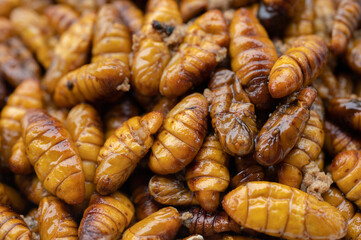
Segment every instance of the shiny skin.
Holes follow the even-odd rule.
[[[185,185],[185,181],[178,178],[180,176],[170,175],[164,176],[156,175],[151,178],[149,182],[148,187],[149,192],[156,202],[166,205],[181,206],[198,205],[199,203],[193,192],[188,189]]]
[[[66,5],[60,4],[56,4],[58,5],[52,5],[46,8],[44,12],[44,15],[48,18],[50,26],[60,35],[62,35],[71,25],[77,21],[78,21],[79,17],[78,13],[68,6]]]
[[[4,205],[0,204],[0,222],[2,223],[0,227],[0,239],[5,240],[9,239],[20,240],[30,240],[32,239],[32,235],[29,229],[23,219],[15,212],[9,208]]]
[[[1,112],[0,126],[1,146],[1,158],[0,165],[4,166],[8,166],[8,161],[11,156],[12,152],[12,148],[17,141],[21,134],[21,127],[20,122],[27,110],[32,109],[42,108],[41,89],[39,81],[34,79],[29,79],[22,82],[14,91],[9,97],[7,103]]]
[[[195,17],[199,14],[207,9],[208,4],[207,0],[181,0],[180,3],[180,10],[183,21],[186,22],[191,19]]]
[[[336,5],[335,1],[323,0],[315,0],[314,3],[314,12],[315,16],[314,23],[314,28],[315,34],[321,37],[328,43],[329,43],[331,36],[332,28],[334,17],[336,13]]]
[[[177,52],[172,58],[164,70],[160,82],[159,89],[161,94],[168,97],[176,97],[184,95],[190,89],[204,82],[209,77],[211,73],[216,67],[218,63],[217,56],[217,52],[228,46],[229,40],[228,28],[222,12],[218,10],[211,10],[198,17],[197,19],[188,29],[185,37]]]
[[[122,240],[138,240],[142,239],[153,240],[170,240],[174,239],[178,231],[181,226],[181,221],[179,212],[175,208],[171,207],[165,207],[156,212],[144,219],[138,222],[128,229],[123,235]]]
[[[325,148],[327,152],[334,156],[341,152],[349,150],[361,150],[361,139],[360,139],[356,136],[354,136],[350,133],[346,132],[336,125],[326,120],[324,124],[325,138]]]
[[[134,34],[139,33],[143,25],[144,19],[143,13],[132,1],[128,0],[120,0],[122,1],[117,1],[113,3],[113,4],[118,10],[122,20],[126,25],[131,33]]]
[[[105,238],[111,240],[115,240],[120,239],[121,236],[126,227],[129,225],[134,215],[134,207],[131,201],[123,194],[119,192],[115,192],[108,196],[104,196],[97,194],[93,195],[91,199],[89,207],[85,211],[78,230],[79,235],[79,239],[88,239],[86,240],[95,239],[93,240]]]
[[[22,137],[23,137],[27,155],[29,160],[32,164],[38,177],[43,184],[46,190],[55,195],[69,204],[78,204],[83,202],[85,194],[85,183],[81,160],[76,146],[70,134],[62,123],[41,110],[29,110],[24,116],[21,123],[22,127]]]
[[[281,237],[287,239],[294,239],[298,238],[305,239],[338,239],[345,236],[347,229],[347,222],[339,211],[328,203],[318,200],[313,196],[294,188],[274,182],[250,182],[243,186],[240,186],[226,195],[223,200],[223,208],[236,222],[244,227],[252,229],[272,236]]]
[[[0,204],[6,205],[10,207],[15,211],[21,213],[27,212],[26,211],[27,207],[27,203],[21,195],[13,188],[5,184],[0,182]]]
[[[300,138],[296,143],[292,150],[288,154],[278,167],[278,182],[295,188],[299,188],[301,184],[303,177],[302,168],[307,165],[312,161],[316,161],[317,158],[321,152],[324,142],[324,135],[323,124],[318,114],[312,110],[310,110],[310,117],[306,124],[306,125]]]
[[[148,163],[149,168],[155,173],[164,175],[178,172],[185,168],[194,158],[201,147],[207,131],[207,120],[208,104],[206,98],[197,92],[186,97],[177,104],[168,114],[165,119],[161,130],[158,134],[156,139],[152,147],[152,151]]]
[[[302,36],[294,41],[291,48],[284,53],[276,62],[272,68],[269,78],[269,89],[270,93],[273,98],[282,98],[298,90],[303,86],[308,86],[315,80],[325,66],[327,61],[328,51],[326,43],[319,37],[315,35],[308,36]]]
[[[102,6],[98,12],[95,24],[95,27],[92,45],[92,62],[96,62],[101,61],[107,58],[115,58],[119,59],[128,65],[129,61],[128,56],[131,51],[132,44],[132,40],[127,27],[122,21],[119,12],[115,6],[111,4],[107,4]]]
[[[349,97],[345,98],[333,98],[328,102],[327,107],[328,113],[331,118],[357,131],[361,131],[361,98],[355,97]]]
[[[29,78],[40,78],[40,67],[30,52],[20,39],[16,37],[13,37],[0,44],[0,73],[6,80],[9,83],[14,87],[18,86],[21,82]]]
[[[61,239],[76,240],[78,239],[77,232],[77,228],[78,226],[76,222],[72,217],[67,206],[60,200],[55,197],[50,196],[48,197],[44,197],[40,202],[38,209],[38,225],[40,237],[42,240]]]
[[[205,139],[203,144],[197,155],[190,165],[187,168],[185,176],[189,189],[194,193],[202,208],[209,212],[214,212],[218,207],[221,193],[225,191],[229,185],[230,179],[228,168],[228,161],[229,159],[227,154],[223,152],[221,145],[216,136],[212,135],[208,135]]]
[[[97,111],[91,105],[85,104],[79,104],[72,108],[67,117],[66,122],[66,127],[73,139],[77,147],[82,163],[83,170],[85,179],[85,199],[88,201],[95,190],[95,186],[93,182],[96,169],[97,159],[98,154],[104,142],[104,136],[102,127],[102,123],[99,115]]]
[[[241,232],[241,227],[223,211],[217,211],[213,213],[210,213],[199,207],[196,207],[182,212],[182,215],[191,214],[191,218],[183,220],[183,225],[187,227],[190,234],[200,234],[205,237],[213,235],[219,233],[232,231],[237,233]]]
[[[163,113],[164,116],[168,116],[167,115],[178,102],[179,102],[177,98],[173,98],[161,97],[160,98],[151,109],[153,111],[157,111]]]
[[[347,47],[346,53],[346,59],[349,67],[355,72],[359,74],[361,74],[361,56],[360,58],[361,52],[361,37],[359,36],[350,40],[350,42]]]
[[[309,110],[316,96],[316,91],[312,88],[304,88],[296,95],[289,98],[287,103],[280,105],[267,121],[260,131],[257,137],[254,156],[258,163],[265,166],[270,166],[282,161],[295,145],[300,138],[310,117],[310,112]]]
[[[163,115],[158,112],[152,112],[140,117],[134,117],[125,122],[116,130],[112,136],[107,139],[100,151],[97,160],[98,165],[95,173],[94,182],[96,185],[96,189],[100,194],[105,195],[116,191],[129,177],[136,167],[139,162],[148,152],[154,141],[153,136],[161,126],[163,122]]]
[[[51,36],[51,30],[46,20],[45,16],[39,14],[33,10],[23,7],[19,7],[11,12],[10,19],[14,26],[16,31],[24,42],[35,54],[40,63],[46,68],[50,67],[51,60],[53,56],[53,52],[49,44],[49,40]]]
[[[140,115],[140,110],[139,108],[133,100],[129,98],[124,98],[120,103],[111,106],[104,116],[105,130],[105,139],[108,139],[123,122],[127,121],[129,118]]]
[[[55,90],[54,99],[55,103],[60,107],[71,107],[77,104],[85,101],[90,102],[98,102],[113,101],[121,97],[125,91],[128,91],[130,86],[128,82],[130,77],[128,66],[118,59],[108,59],[101,62],[93,63],[85,65],[63,76],[57,85]]]
[[[348,231],[346,236],[345,237],[346,240],[360,240],[361,238],[361,213],[359,212],[357,212],[353,217],[353,218],[349,220],[348,225]]]
[[[251,152],[254,147],[254,140],[258,131],[256,124],[255,108],[242,88],[240,79],[236,75],[235,73],[229,70],[224,69],[216,72],[213,76],[209,84],[209,88],[212,92],[210,115],[212,119],[212,125],[216,133],[225,152],[234,156],[242,156]]]
[[[16,175],[15,178],[15,183],[22,193],[28,200],[37,205],[39,204],[42,198],[46,197],[51,195],[44,187],[42,183],[36,175],[37,174],[30,174],[28,175]]]
[[[229,51],[231,59],[231,66],[233,71],[235,71],[252,103],[259,109],[268,109],[272,104],[272,99],[268,89],[268,77],[272,67],[278,58],[276,50],[266,31],[255,16],[250,11],[245,8],[237,10],[230,26],[230,46]]]
[[[63,123],[65,123],[69,110],[65,108],[61,108],[56,105],[53,100],[51,95],[43,89],[42,94],[43,92],[43,98],[44,108],[49,115],[57,119]]]
[[[81,18],[67,29],[60,37],[59,42],[56,46],[54,50],[54,56],[43,80],[43,83],[47,91],[52,94],[61,78],[65,75],[71,71],[80,67],[86,63],[88,58],[89,50],[92,38],[94,21],[95,21],[95,14],[87,14]]]
[[[236,175],[232,177],[231,184],[231,188],[233,189],[248,182],[255,181],[264,181],[265,179],[265,169],[257,163],[255,159],[253,158],[253,154],[251,154],[241,157],[237,157],[234,159],[236,171],[237,173]]]
[[[153,0],[148,1],[147,10],[144,20],[144,24],[141,30],[142,37],[141,37],[138,48],[134,50],[134,55],[132,65],[132,87],[134,87],[136,92],[146,96],[153,96],[158,94],[160,81],[163,71],[167,65],[171,57],[170,51],[161,37],[153,28],[152,25],[153,21],[168,23],[175,26],[182,24],[181,16],[176,1],[172,0]]]
[[[359,180],[361,169],[361,152],[354,150],[347,150],[349,151],[344,151],[340,153],[333,159],[332,164],[331,173],[332,171],[332,177],[333,181],[337,184],[338,188],[344,193],[346,198],[354,202],[360,209],[361,205],[361,192],[360,188],[361,184]]]
[[[27,157],[26,154],[25,146],[22,137],[20,137],[16,142],[12,148],[12,153],[10,158],[9,159],[9,167],[10,169],[13,173],[18,174],[24,175],[34,172],[33,167]]]
[[[331,50],[337,55],[343,53],[346,49],[349,40],[350,40],[353,33],[356,29],[358,24],[358,20],[361,16],[361,3],[357,0],[342,0],[338,5],[332,28],[332,35],[330,45]]]
[[[307,35],[314,34],[314,29],[313,25],[315,16],[314,5],[315,0],[299,0],[298,4],[296,8],[295,14],[291,21],[291,22],[287,27],[285,31],[285,35],[288,37],[293,37]]]

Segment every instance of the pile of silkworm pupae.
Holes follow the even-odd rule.
[[[78,0],[0,0],[0,240],[52,239],[165,240],[180,239],[199,240],[296,239],[361,239],[361,80],[361,0]]]

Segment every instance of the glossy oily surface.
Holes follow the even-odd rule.
[[[13,211],[9,208],[1,204],[0,205],[0,213],[1,211],[0,218],[1,223],[0,230],[0,239],[10,239],[25,240],[29,240],[33,238],[29,229],[23,220],[17,213]]]
[[[23,175],[16,175],[15,178],[15,182],[17,186],[25,197],[31,202],[37,205],[39,204],[42,198],[53,195],[47,191],[44,187],[42,183],[36,175],[34,172],[33,174]]]
[[[57,5],[52,5],[46,8],[44,12],[45,16],[47,17],[52,28],[60,35],[64,33],[69,27],[79,19],[78,13],[68,6],[66,5],[59,4]]]
[[[141,29],[144,20],[143,13],[132,1],[128,0],[124,0],[120,1],[117,1],[113,3],[115,7],[117,7],[123,22],[125,23],[131,33],[138,33]]]
[[[334,98],[330,100],[327,106],[328,113],[332,118],[333,119],[337,120],[340,124],[345,124],[350,127],[357,131],[361,131],[361,98],[351,97],[347,97],[349,98]]]
[[[25,212],[27,207],[27,203],[23,197],[13,188],[3,183],[0,183],[0,203],[4,205],[9,206],[14,210],[17,212],[22,213],[24,213]]]
[[[26,154],[25,146],[22,137],[19,137],[17,141],[12,148],[12,153],[10,158],[9,159],[9,167],[12,172],[16,174],[19,174],[24,175],[29,174],[33,172],[33,167],[27,157]]]

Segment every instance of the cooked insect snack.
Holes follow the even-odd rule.
[[[89,14],[82,17],[62,34],[60,39],[54,50],[54,56],[52,59],[51,64],[47,70],[43,80],[43,83],[47,91],[51,94],[53,93],[58,83],[62,77],[71,71],[83,65],[87,62],[88,54],[91,42],[93,31],[93,27],[95,19],[94,14]]]
[[[72,217],[67,206],[60,200],[55,197],[50,196],[42,198],[42,199],[39,205],[38,212],[38,224],[40,239],[48,240],[66,238],[64,239],[74,240],[78,239],[77,230],[78,226],[76,222]]]
[[[13,188],[3,183],[0,183],[0,204],[2,204],[10,207],[16,211],[20,213],[22,213],[26,212],[27,204],[27,203],[17,191]]]
[[[347,223],[343,216],[336,208],[325,202],[321,201],[310,195],[297,189],[277,183],[267,182],[250,182],[245,185],[241,186],[230,192],[224,198],[222,204],[226,212],[240,225],[272,236],[281,237],[285,239],[294,239],[298,238],[307,239],[338,239],[344,237],[347,231]]]
[[[176,97],[181,96],[193,87],[197,86],[205,81],[216,67],[219,62],[224,59],[224,56],[219,56],[229,44],[229,40],[227,24],[221,11],[217,10],[210,10],[201,16],[189,27],[183,43],[164,70],[160,82],[159,89],[161,94],[168,97]]]
[[[292,18],[291,22],[287,27],[285,31],[285,36],[288,37],[294,37],[306,35],[314,34],[314,26],[313,26],[315,15],[314,7],[315,1],[313,0],[299,0],[298,4],[296,8],[294,17]]]
[[[1,1],[0,2],[0,16],[9,16],[12,10],[18,6],[19,6],[20,2],[20,0],[3,0]]]
[[[254,15],[248,10],[244,8],[240,8],[235,14],[230,26],[230,45],[229,49],[231,60],[231,64],[233,71],[235,71],[252,103],[256,106],[257,109],[266,109],[271,107],[272,103],[272,99],[268,89],[268,77],[273,66],[277,59],[277,53],[275,48],[266,31],[262,26]]]
[[[54,3],[53,2],[52,0],[20,0],[22,6],[32,9],[38,12],[39,13],[43,13],[47,7]]]
[[[186,22],[192,18],[196,16],[206,10],[208,6],[208,1],[206,0],[181,0],[180,3],[180,11],[183,21]]]
[[[12,36],[13,38],[16,34],[14,27],[11,22],[7,18],[3,17],[0,16],[0,43],[2,43],[11,38]]]
[[[38,177],[43,184],[46,190],[55,195],[69,204],[78,204],[84,201],[85,193],[85,185],[84,174],[80,157],[76,146],[69,133],[61,122],[45,113],[43,110],[29,110],[24,116],[21,123],[22,129],[22,134],[28,158],[33,166]]]
[[[16,174],[24,175],[32,173],[34,171],[33,167],[27,157],[24,142],[22,137],[19,137],[18,139],[12,148],[12,153],[10,158],[9,159],[9,167],[12,172]]]
[[[229,70],[224,69],[216,72],[213,76],[209,84],[211,102],[210,113],[212,120],[212,125],[216,133],[225,152],[234,156],[242,156],[250,153],[254,147],[254,140],[258,131],[256,124],[255,108],[242,88],[240,80],[235,73]]]
[[[148,187],[149,192],[155,201],[164,205],[183,206],[196,205],[200,205],[194,193],[187,188],[186,185],[185,179],[181,179],[182,176],[178,175],[169,175],[165,176],[155,175],[150,179]]]
[[[155,173],[164,175],[178,172],[185,168],[194,158],[201,147],[207,131],[207,123],[206,119],[208,108],[208,104],[206,98],[197,92],[188,96],[181,101],[170,111],[165,119],[161,130],[158,134],[156,139],[152,147],[152,151],[149,160],[149,168]]]
[[[42,183],[39,179],[36,174],[31,174],[27,175],[16,175],[15,178],[15,182],[17,186],[25,197],[31,202],[37,205],[39,204],[42,198],[46,197],[51,195],[44,187]]]
[[[1,159],[0,163],[1,167],[4,166],[8,166],[8,161],[11,156],[13,147],[21,135],[21,127],[20,122],[22,118],[28,109],[42,109],[42,102],[40,82],[35,79],[29,79],[22,82],[14,91],[9,97],[7,103],[1,112],[0,125],[1,147]]]
[[[331,36],[332,31],[332,27],[334,19],[334,17],[336,13],[336,1],[322,0],[315,0],[314,3],[314,12],[315,16],[314,23],[313,22],[315,34],[319,36],[325,41],[329,44]]]
[[[153,111],[157,111],[163,113],[163,114],[166,118],[167,115],[178,102],[179,102],[177,98],[169,98],[162,96],[151,109]]]
[[[237,173],[231,180],[231,185],[232,189],[233,189],[248,182],[255,181],[264,181],[265,179],[265,169],[257,163],[253,156],[253,154],[251,154],[241,157],[237,157],[234,159],[236,171]]]
[[[126,25],[131,33],[134,34],[139,33],[143,25],[144,18],[143,16],[143,12],[130,0],[120,0],[122,1],[117,1],[113,2],[114,6],[117,7],[118,10],[122,20]]]
[[[327,107],[328,113],[331,118],[338,121],[339,123],[344,124],[349,127],[357,131],[361,131],[361,98],[353,97],[350,97],[346,98],[333,98],[328,102]]]
[[[216,136],[212,135],[208,135],[205,139],[203,144],[197,155],[190,165],[187,168],[185,176],[189,189],[194,193],[202,208],[209,212],[214,212],[218,207],[220,198],[220,194],[226,190],[229,184],[230,180],[229,172],[227,167],[229,158],[227,154],[223,152],[221,145]]]
[[[270,93],[273,98],[279,98],[287,96],[292,93],[299,90],[303,86],[308,86],[315,80],[325,66],[327,61],[328,51],[326,44],[320,37],[313,35],[308,36],[303,36],[295,40],[291,48],[283,55],[279,58],[273,66],[269,78],[269,89]]]
[[[270,117],[257,136],[254,156],[258,163],[265,166],[269,166],[281,162],[292,149],[300,138],[305,128],[310,117],[310,112],[309,110],[316,96],[316,91],[312,88],[304,88],[297,94],[288,98],[288,102],[279,106],[276,110]]]
[[[68,30],[67,29],[79,19],[78,13],[68,6],[66,5],[59,4],[57,5],[52,5],[46,8],[44,12],[45,16],[47,17],[52,28],[60,35],[61,35]]]
[[[79,103],[86,101],[94,103],[99,101],[104,102],[114,101],[120,98],[124,92],[129,91],[129,81],[130,73],[127,65],[118,59],[107,59],[103,61],[85,65],[65,75],[57,84],[54,95],[54,102],[60,107],[72,107]]]
[[[174,27],[182,23],[181,16],[176,1],[172,0],[149,0],[147,4],[147,13],[146,13],[143,26],[141,30],[141,35],[138,44],[134,51],[134,56],[132,62],[132,87],[134,87],[136,92],[142,95],[151,96],[157,95],[159,91],[159,86],[162,74],[171,57],[170,51],[160,35],[153,26],[156,24],[162,23],[169,24],[170,28],[173,32]]]
[[[91,199],[89,206],[85,211],[78,230],[79,239],[101,239],[105,238],[111,240],[120,239],[124,230],[130,223],[134,215],[134,207],[130,200],[123,194],[119,192],[115,192],[108,196],[103,196],[98,194],[94,194]]]
[[[32,234],[24,221],[21,217],[21,216],[6,206],[1,204],[0,205],[0,222],[2,223],[0,227],[0,239],[12,239],[27,240],[32,239]]]
[[[205,237],[213,235],[219,233],[232,231],[237,233],[241,232],[241,227],[223,211],[219,211],[212,213],[210,213],[203,209],[198,207],[183,211],[182,214],[183,225],[187,227],[190,234],[200,234]]]

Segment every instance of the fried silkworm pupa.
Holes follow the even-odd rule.
[[[295,10],[298,4],[299,0],[263,0],[260,5],[258,12],[258,18],[262,24],[269,32],[276,34],[282,33],[287,23],[289,23],[289,19],[295,14]]]
[[[148,167],[154,172],[158,174],[170,174],[178,172],[185,168],[194,158],[201,147],[207,131],[207,120],[208,104],[206,98],[197,92],[186,97],[182,100],[170,111],[165,119],[161,130],[157,136],[157,138],[152,147],[152,151],[149,160]]]
[[[299,188],[301,184],[303,177],[302,169],[312,161],[316,161],[317,158],[321,152],[324,142],[324,137],[323,124],[318,114],[314,111],[310,109],[310,117],[306,124],[301,136],[291,151],[287,155],[278,167],[278,182],[295,188]]]
[[[318,200],[313,196],[294,188],[274,182],[250,182],[245,185],[241,186],[230,192],[225,196],[222,203],[225,210],[230,217],[243,227],[249,228],[272,236],[288,239],[294,239],[298,238],[307,239],[338,239],[344,237],[347,231],[347,222],[339,211],[328,203]]]
[[[40,68],[38,64],[32,55],[32,54],[26,47],[20,39],[16,37],[12,37],[3,43],[0,44],[0,73],[4,78],[11,86],[16,87],[23,81],[29,78],[40,78]]]
[[[179,178],[182,176],[170,175],[164,176],[156,175],[151,178],[149,182],[148,187],[149,192],[155,201],[164,205],[183,206],[198,205],[199,203],[193,192],[188,189],[185,185],[185,180]]]
[[[77,228],[78,226],[76,222],[72,217],[67,206],[60,200],[52,196],[44,197],[40,202],[38,210],[38,226],[39,230],[40,238],[44,240],[59,239],[65,239],[74,240],[78,239]]]
[[[337,90],[335,91],[336,93],[335,97],[346,98],[350,97],[351,94],[353,94],[355,87],[354,88],[353,76],[347,73],[342,73],[337,76],[338,86]],[[357,86],[356,87],[357,89]]]
[[[43,13],[47,7],[54,3],[53,2],[52,0],[19,0],[21,1],[21,5],[27,8],[34,10],[39,13]]]
[[[96,62],[101,61],[107,58],[115,58],[119,59],[128,65],[129,63],[129,58],[128,56],[131,51],[132,43],[131,37],[126,26],[122,22],[119,12],[116,7],[112,4],[106,4],[101,7],[97,15],[92,45],[92,62]]]
[[[191,19],[193,18],[207,9],[208,4],[207,0],[181,0],[180,3],[180,11],[183,21],[186,22]]]
[[[318,95],[317,95],[314,102],[311,107],[310,110],[314,111],[318,116],[322,123],[325,121],[325,110],[323,102],[320,96]]]
[[[330,99],[327,105],[327,111],[329,115],[332,119],[336,120],[340,123],[345,124],[345,126],[348,126],[357,131],[361,131],[361,98],[353,97],[350,97],[346,98],[334,98]]]
[[[337,185],[340,190],[344,193],[346,198],[354,202],[360,209],[361,205],[361,192],[360,187],[361,185],[359,177],[361,173],[361,152],[356,150],[347,150],[349,151],[344,151],[340,153],[333,159],[332,166],[332,177],[334,181]]]
[[[357,0],[342,0],[338,6],[335,16],[332,28],[332,36],[331,40],[330,45],[331,50],[337,55],[343,53],[346,49],[348,43],[354,31],[357,27],[359,19],[361,16],[361,3]]]
[[[328,43],[329,43],[331,37],[333,21],[334,21],[334,17],[336,13],[336,5],[334,1],[324,0],[315,0],[314,3],[314,10],[315,18],[313,24],[314,24],[314,28],[315,34],[321,37]]]
[[[304,88],[296,95],[289,97],[287,103],[280,105],[270,117],[257,136],[254,156],[258,163],[264,166],[270,166],[282,161],[295,145],[300,138],[310,117],[310,112],[309,110],[317,94],[316,90],[312,88]]]
[[[228,169],[228,164],[229,158],[227,154],[223,152],[221,145],[216,136],[210,135],[205,138],[202,146],[197,155],[190,165],[187,168],[185,178],[189,188],[194,194],[202,208],[209,212],[214,212],[218,207],[220,200],[220,194],[226,190],[230,181],[230,177]]]
[[[184,41],[180,46],[177,52],[170,61],[166,68],[165,68],[160,81],[159,89],[161,94],[168,97],[177,97],[185,94],[190,89],[204,82],[216,67],[219,61],[223,60],[224,57],[216,55],[222,54],[223,48],[228,46],[229,42],[228,28],[222,12],[218,10],[210,10],[198,18],[188,29]]]
[[[231,188],[233,189],[248,182],[255,181],[264,181],[265,179],[265,169],[257,163],[255,159],[253,158],[253,154],[251,154],[241,157],[237,157],[233,160],[235,161],[235,166],[237,174],[231,179]]]
[[[8,166],[8,161],[12,153],[12,148],[17,141],[21,134],[21,127],[20,122],[22,118],[28,109],[42,108],[41,89],[39,80],[34,79],[29,79],[22,82],[14,91],[9,97],[7,103],[1,112],[0,126],[1,146],[1,155],[0,166]]]
[[[36,57],[42,65],[46,68],[50,67],[51,60],[53,56],[53,52],[50,46],[51,29],[46,20],[45,16],[39,14],[33,10],[23,7],[19,7],[11,12],[10,19],[14,26],[17,32],[21,37],[25,44],[35,53]]]
[[[143,25],[144,20],[143,13],[132,1],[128,0],[120,0],[122,1],[117,1],[113,2],[113,4],[118,10],[122,20],[126,25],[131,33],[134,34],[139,33]]]
[[[57,2],[68,5],[83,15],[88,13],[90,12],[92,13],[97,12],[97,11],[100,7],[106,3],[106,0],[82,0],[78,1],[70,0],[58,0]]]
[[[165,207],[156,212],[144,219],[138,222],[125,231],[123,235],[122,240],[138,240],[142,239],[157,240],[173,240],[178,231],[182,224],[179,212],[175,208],[171,207]]]
[[[192,235],[182,239],[183,240],[204,240],[203,236],[199,234],[194,234],[196,235]]]
[[[28,227],[32,234],[33,239],[40,239],[40,237],[38,231],[38,224],[37,220],[38,216],[38,210],[37,208],[33,208],[26,214],[24,218],[23,218]]]
[[[102,122],[98,113],[91,105],[85,104],[79,104],[71,109],[66,120],[66,127],[71,135],[77,147],[82,163],[85,180],[85,199],[88,201],[95,190],[95,186],[93,182],[96,169],[97,159],[100,150],[103,145],[104,141],[104,136],[102,126]]]
[[[27,208],[27,203],[21,195],[13,188],[5,184],[0,182],[0,204],[6,205],[10,207],[16,211],[22,213],[26,212]]]
[[[97,192],[103,195],[106,195],[116,191],[129,177],[136,167],[139,161],[146,155],[153,143],[153,139],[152,135],[156,133],[163,123],[163,115],[158,112],[152,112],[140,117],[134,117],[125,122],[116,130],[112,136],[107,139],[100,151],[97,160],[98,164],[95,175],[94,180]]]
[[[278,58],[276,50],[266,31],[255,16],[250,11],[245,8],[237,10],[230,26],[230,45],[229,49],[231,60],[231,66],[233,71],[235,71],[252,103],[256,106],[257,109],[266,109],[271,107],[272,103],[272,99],[268,89],[268,77],[272,67]]]
[[[234,156],[242,156],[251,152],[254,147],[254,140],[258,131],[256,124],[255,108],[242,88],[240,80],[235,73],[229,70],[224,69],[216,72],[213,76],[209,84],[209,89],[212,91],[211,96],[211,101],[210,113],[212,120],[212,125],[216,133],[225,152]]]
[[[292,93],[299,90],[303,86],[308,86],[315,80],[325,66],[327,61],[328,51],[326,44],[321,38],[315,35],[308,36],[304,36],[300,37],[294,41],[292,47],[283,55],[278,59],[272,68],[269,78],[269,91],[273,98],[281,98],[287,96]]]
[[[15,35],[16,35],[16,33],[14,27],[11,22],[10,22],[8,18],[2,17],[0,16],[0,43],[2,43],[4,42]],[[1,9],[1,5],[0,7]],[[1,12],[0,14],[1,15]]]
[[[24,240],[28,240],[32,239],[32,235],[28,227],[22,218],[15,212],[6,206],[1,204],[0,205],[0,222],[2,223],[0,227],[0,239],[11,239]]]
[[[183,225],[187,227],[190,234],[200,234],[205,237],[213,235],[219,233],[232,231],[237,233],[241,232],[241,227],[223,211],[217,211],[213,213],[210,213],[199,207],[196,207],[182,212],[181,211],[183,220]]]
[[[294,37],[306,35],[314,34],[314,18],[315,20],[314,0],[299,0],[297,7],[296,6],[295,14],[291,21],[288,25],[285,30],[285,36],[288,37]]]
[[[361,139],[348,133],[348,132],[344,131],[336,125],[326,120],[324,124],[325,138],[325,147],[328,153],[329,153],[333,156],[334,156],[341,152],[349,150],[361,150]]]
[[[173,108],[178,102],[178,100],[177,98],[173,98],[161,97],[157,103],[153,106],[151,110],[154,111],[160,112],[161,113],[166,117],[167,115]]]
[[[45,189],[43,185],[39,179],[36,175],[37,174],[31,174],[27,175],[15,175],[15,182],[17,187],[28,200],[37,205],[39,204],[42,198],[49,196],[51,196],[51,194]]]
[[[107,59],[101,62],[98,62],[85,65],[65,75],[59,82],[55,90],[54,101],[59,107],[71,107],[77,104],[85,101],[92,102],[99,102],[114,101],[121,97],[125,91],[128,91],[130,87],[129,82],[130,73],[127,65],[118,59]]]
[[[359,33],[358,32],[358,36],[353,39],[351,39],[349,44],[348,45],[345,53],[348,66],[355,72],[359,74],[361,74],[361,57],[360,59],[361,51],[361,34]]]
[[[44,13],[46,17],[47,17],[52,28],[60,35],[62,35],[71,25],[77,21],[78,21],[79,17],[78,13],[68,6],[66,5],[59,4],[55,5],[51,5],[45,9]]]
[[[12,10],[20,5],[20,0],[4,0],[0,1],[0,16],[6,17],[9,16]]]
[[[22,137],[19,137],[18,139],[12,148],[12,153],[10,158],[9,159],[9,167],[12,172],[16,174],[24,175],[32,173],[34,171],[33,167],[28,159],[26,155],[26,152],[24,142]]]
[[[93,32],[93,27],[95,20],[95,14],[87,14],[81,18],[67,29],[61,36],[59,42],[56,46],[54,50],[54,56],[43,80],[43,83],[46,90],[51,94],[53,93],[58,83],[62,77],[71,71],[80,67],[86,63],[89,54],[89,50],[91,43]]]
[[[136,92],[142,95],[149,96],[156,96],[159,92],[159,87],[163,71],[167,65],[171,57],[171,54],[166,44],[159,33],[153,28],[153,22],[170,24],[170,26],[174,27],[182,23],[181,16],[176,1],[172,0],[152,0],[147,2],[147,13],[144,20],[144,24],[141,30],[141,36],[139,40],[138,46],[134,51],[134,55],[132,63],[132,87],[134,87]]]
[[[147,172],[141,171],[136,170],[133,174],[131,178],[130,185],[130,189],[132,189],[132,201],[135,206],[135,212],[136,220],[139,221],[158,211],[158,210],[162,208],[161,204],[155,201],[149,192],[148,188],[149,176]]]
[[[43,184],[46,190],[55,195],[69,204],[78,204],[84,201],[85,191],[85,183],[81,160],[76,146],[70,134],[60,121],[50,116],[42,110],[29,110],[23,117],[21,122],[22,130],[22,134],[28,158],[33,166],[38,177]]]
[[[323,99],[329,99],[333,97],[335,97],[341,92],[340,89],[338,80],[332,71],[330,67],[331,66],[326,66],[319,76],[312,84],[312,86],[316,88],[319,96]]]
[[[59,108],[54,102],[51,95],[43,89],[42,94],[43,92],[43,98],[44,108],[49,115],[59,120],[60,122],[65,123],[69,110],[66,108]]]
[[[85,211],[78,230],[79,239],[105,239],[113,240],[120,239],[121,236],[124,230],[129,224],[134,215],[134,207],[131,201],[123,194],[119,192],[115,192],[108,196],[103,196],[98,194],[94,194],[91,199],[89,206]]]
[[[105,139],[108,139],[123,122],[127,121],[129,118],[140,115],[140,110],[139,108],[132,99],[131,99],[127,97],[126,98],[121,100],[121,102],[115,105],[111,106],[104,116],[105,130]]]

